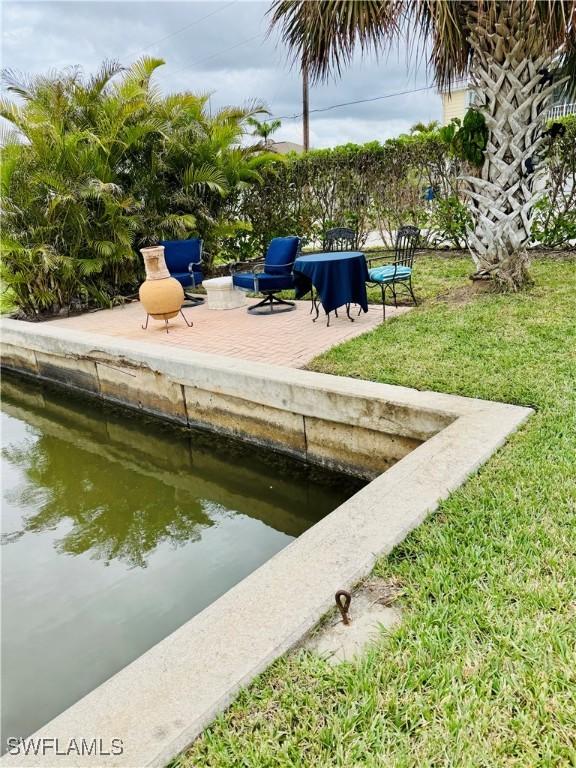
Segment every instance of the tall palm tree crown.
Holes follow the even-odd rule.
[[[526,248],[530,239],[530,220],[533,207],[542,191],[537,179],[545,172],[538,153],[545,150],[542,121],[551,97],[576,93],[576,0],[275,0],[270,10],[272,27],[278,27],[296,62],[307,68],[312,80],[324,79],[348,65],[356,48],[381,53],[389,45],[405,36],[410,54],[429,50],[428,62],[439,88],[449,90],[453,81],[467,76],[489,133],[481,174],[468,177],[468,192],[475,225],[469,241],[478,271],[503,285],[516,290],[528,280]]]

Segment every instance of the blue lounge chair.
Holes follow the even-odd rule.
[[[241,272],[242,263],[233,264],[231,269],[234,286],[251,292],[263,294],[265,298],[260,302],[247,308],[249,312],[259,314],[270,314],[276,311],[289,311],[296,308],[294,303],[280,298],[275,294],[284,290],[294,288],[293,267],[299,248],[300,238],[293,236],[275,238],[270,241],[264,262],[250,263],[253,271],[249,272]]]
[[[392,263],[373,266],[376,262],[381,261],[387,257],[378,256],[366,260],[370,277],[369,284],[379,285],[382,293],[383,319],[385,319],[385,304],[386,292],[389,287],[392,294],[396,308],[397,306],[397,288],[402,288],[408,291],[416,306],[417,302],[412,286],[412,279],[414,255],[419,241],[420,229],[413,226],[402,226],[397,233],[394,258]]]
[[[201,268],[202,260],[202,249],[203,241],[197,237],[185,240],[168,240],[160,241],[160,245],[164,246],[164,252],[166,264],[171,276],[179,281],[185,289],[190,287],[193,291],[202,284],[203,276]],[[189,304],[203,304],[204,298],[190,295],[185,291]]]

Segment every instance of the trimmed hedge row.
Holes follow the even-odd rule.
[[[290,155],[283,164],[264,169],[263,183],[239,192],[229,200],[230,215],[246,224],[235,238],[224,241],[222,252],[225,259],[246,258],[262,253],[267,243],[273,236],[298,233],[320,248],[326,230],[335,226],[346,226],[355,230],[359,247],[364,245],[370,231],[378,231],[385,243],[392,243],[393,234],[400,224],[415,224],[425,231],[428,246],[466,248],[466,231],[471,221],[464,199],[462,177],[469,169],[455,155],[438,130],[362,145],[349,144],[330,149],[311,151],[304,155]],[[535,243],[551,247],[565,246],[576,237],[576,115],[561,120],[566,127],[565,134],[551,142],[543,159],[551,167],[548,191],[536,206],[533,231]]]

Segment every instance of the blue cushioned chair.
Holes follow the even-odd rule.
[[[247,308],[249,312],[259,314],[270,314],[276,311],[289,311],[296,308],[294,302],[286,301],[280,298],[276,294],[281,291],[294,287],[293,268],[294,262],[298,252],[300,238],[293,236],[275,238],[270,241],[264,262],[250,263],[253,271],[249,272],[242,272],[242,262],[235,263],[231,269],[234,286],[251,292],[263,294],[265,298],[260,302]]]
[[[197,237],[185,240],[168,240],[160,241],[160,245],[164,246],[164,252],[166,264],[171,276],[179,281],[184,289],[189,288],[195,289],[202,284],[203,276],[201,268],[203,240]],[[189,305],[199,304],[203,303],[204,299],[187,293],[186,295]]]
[[[370,279],[369,284],[380,286],[382,294],[383,316],[385,320],[385,301],[387,288],[391,290],[395,305],[397,308],[397,288],[405,288],[410,294],[416,306],[417,301],[412,288],[412,277],[414,256],[421,230],[413,226],[403,226],[398,230],[396,239],[394,259],[392,263],[376,265],[376,262],[382,262],[386,257],[378,256],[367,260]]]

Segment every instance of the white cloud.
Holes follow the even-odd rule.
[[[106,58],[116,58],[127,64],[143,53],[164,58],[167,63],[157,80],[165,91],[181,89],[212,93],[213,107],[256,100],[266,103],[274,115],[287,116],[301,113],[301,85],[299,73],[289,67],[287,50],[279,43],[277,33],[267,37],[267,3],[248,0],[213,0],[209,2],[144,2],[140,0],[125,0],[121,2],[4,0],[2,4],[2,66],[28,72],[39,72],[79,64],[87,71],[92,71]],[[397,135],[419,120],[437,119],[440,115],[440,99],[433,90],[311,114],[311,142],[313,146],[328,146],[349,141],[362,142]],[[358,58],[339,80],[310,87],[311,110],[345,102],[349,102],[426,86],[426,75],[421,67],[407,67],[405,52],[399,51],[378,62],[372,55],[363,61]],[[276,138],[301,142],[301,121],[285,119]]]

